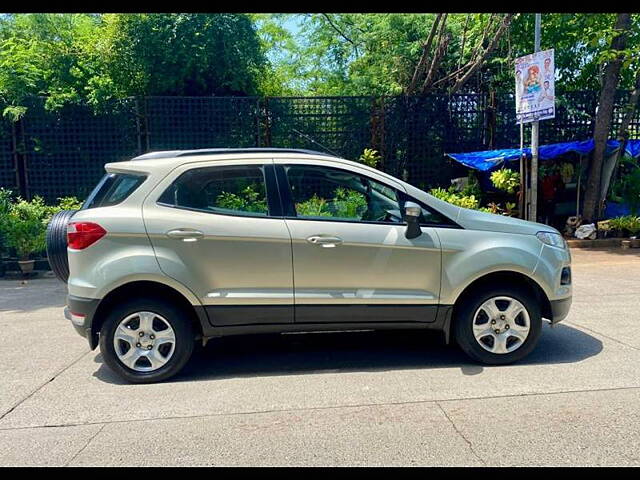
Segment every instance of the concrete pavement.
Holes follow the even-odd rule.
[[[551,329],[546,324],[538,347],[523,363],[504,367],[484,367],[471,362],[455,348],[440,345],[436,335],[396,332],[235,337],[214,340],[193,358],[183,374],[169,382],[153,385],[125,385],[103,365],[98,350],[92,352],[61,315],[66,287],[55,279],[35,279],[24,285],[16,280],[0,282],[0,465],[640,465],[640,336],[639,325],[640,255],[635,250],[595,251],[574,249],[574,304],[568,320]]]

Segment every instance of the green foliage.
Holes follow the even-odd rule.
[[[618,190],[624,202],[628,204],[632,213],[637,215],[640,211],[640,168],[636,168],[620,179]]]
[[[238,211],[249,212],[262,213],[266,214],[268,211],[266,199],[264,193],[256,190],[259,186],[252,184],[241,190],[238,194],[227,192],[223,192],[219,194],[216,200],[216,205],[221,208]]]
[[[334,216],[340,218],[361,218],[363,213],[367,208],[367,203],[365,195],[357,191],[343,188],[336,188],[334,200],[333,198],[331,204],[335,213]]]
[[[266,53],[278,74],[278,82],[299,94],[336,95],[399,95],[410,81],[436,14],[403,14],[349,13],[344,14],[287,14],[261,15],[257,25]],[[555,66],[562,90],[600,90],[601,64],[613,55],[609,48],[616,14],[566,13],[544,13],[542,17],[542,49],[555,48]],[[492,89],[511,93],[514,88],[513,59],[533,52],[534,13],[524,13],[515,17],[507,33],[467,88],[473,91]],[[472,59],[475,45],[488,42],[486,36],[490,14],[449,14],[446,21],[447,46],[436,74],[441,77],[452,72]],[[640,15],[634,14],[623,66],[621,88],[630,88],[640,59]],[[296,23],[296,34],[286,27]],[[464,52],[461,46],[466,23]]]
[[[640,233],[640,217],[633,215],[627,215],[614,218],[608,220],[609,228],[611,230],[616,230],[622,233],[623,235],[628,234],[632,235],[636,235]]]
[[[334,197],[330,200],[319,197],[315,194],[310,198],[304,202],[300,202],[295,205],[297,214],[301,216],[316,217],[357,218],[361,218],[367,207],[367,203],[365,195],[356,191],[340,187],[337,187],[334,193]]]
[[[326,199],[318,197],[315,193],[312,197],[305,201],[297,203],[295,206],[297,214],[301,216],[316,217],[327,217],[332,216],[331,212],[328,209],[328,204]]]
[[[429,190],[430,194],[439,199],[463,208],[476,209],[480,209],[480,201],[473,195],[464,195],[456,191],[455,187],[451,186],[446,190],[440,187]]]
[[[18,197],[12,201],[12,191],[0,188],[0,254],[4,250],[11,249],[15,252],[19,259],[24,260],[28,259],[30,255],[41,253],[45,250],[46,229],[49,221],[54,214],[62,210],[79,208],[81,203],[76,197],[64,197],[59,199],[59,203],[53,206],[47,205],[41,197],[35,196],[30,202]]]
[[[504,208],[497,204],[492,202],[485,206],[481,206],[479,198],[474,194],[469,194],[456,191],[455,187],[451,186],[447,190],[439,187],[430,190],[429,193],[439,199],[460,207],[472,209],[495,214],[500,214],[510,216],[517,216],[518,212],[516,203],[510,202],[506,202]]]
[[[106,57],[109,74],[121,95],[242,95],[258,93],[257,78],[265,73],[266,61],[257,35],[251,20],[247,15],[237,14],[110,14],[104,16],[107,40],[103,51]]]
[[[101,16],[92,14],[11,14],[0,17],[0,98],[8,105],[3,112],[4,116],[15,120],[24,114],[24,106],[20,103],[29,95],[47,95],[46,107],[55,108],[65,103],[87,98],[91,96],[92,92],[88,84],[89,80],[96,75],[101,75],[102,59],[94,47],[100,36]]]
[[[39,197],[35,197],[32,201],[26,201],[19,198],[15,203],[11,203],[7,213],[0,218],[0,229],[8,247],[14,249],[17,255],[20,260],[27,260],[31,254],[43,251],[46,247],[45,241],[46,229],[46,221],[49,215],[49,207],[46,206],[43,199]]]
[[[282,68],[288,72],[286,83],[301,92],[314,95],[399,95],[410,80],[427,36],[435,18],[435,14],[368,14],[348,13],[344,14],[308,14],[282,15],[270,21],[281,26],[287,21],[298,23],[298,34],[294,42],[284,41],[278,44],[279,54],[272,61],[276,69]],[[442,68],[443,72],[456,65],[460,34],[466,16],[453,14],[447,23],[447,30],[453,35]]]
[[[250,14],[259,37],[262,49],[269,63],[268,72],[259,78],[259,90],[263,95],[276,96],[301,95],[305,94],[303,69],[305,65],[304,59],[300,57],[302,48],[299,41],[287,27],[296,16],[284,14]]]
[[[589,13],[544,13],[541,18],[541,49],[545,50],[551,48],[555,48],[555,66],[558,85],[564,90],[600,90],[601,66],[611,55],[609,48],[611,41],[616,14],[608,13],[593,14]],[[513,91],[513,59],[533,52],[534,13],[526,13],[518,16],[512,24],[508,37],[496,54],[494,58],[507,61],[501,67],[497,61],[488,67],[494,84],[498,90]],[[626,89],[632,87],[634,74],[638,66],[640,42],[640,15],[634,14],[632,18],[632,25],[627,48],[625,52],[626,64],[622,67],[620,88]]]
[[[0,215],[7,214],[10,208],[13,192],[10,190],[3,188],[5,187],[0,187]]]
[[[12,191],[4,188],[0,187],[0,258],[5,251],[7,247],[6,242],[3,226],[6,219],[10,210],[11,206]]]
[[[382,158],[378,151],[373,149],[365,148],[363,152],[359,158],[359,162],[376,169],[378,164]]]
[[[480,188],[479,181],[474,171],[475,170],[469,170],[468,176],[468,180],[467,184],[460,192],[461,195],[466,196],[470,196],[472,195],[477,198],[482,198],[482,193]]]
[[[2,115],[15,121],[24,114],[24,99],[35,94],[46,96],[46,109],[57,109],[68,103],[85,101],[97,109],[106,106],[111,99],[140,95],[244,95],[261,93],[260,86],[269,73],[264,50],[250,17],[243,14],[9,14],[0,16],[0,98],[6,105]]]
[[[573,164],[569,162],[563,162],[559,168],[559,173],[562,179],[565,184],[570,182],[573,178],[575,174],[575,170]]]
[[[59,203],[57,207],[57,211],[64,210],[79,210],[82,206],[82,202],[77,197],[73,196],[69,196],[65,197],[59,197],[58,199]]]
[[[107,105],[110,99],[141,95],[399,95],[410,82],[435,18],[435,14],[166,14],[6,14],[0,16],[0,99],[5,103],[4,116],[15,121],[24,114],[24,98],[31,95],[47,96],[47,108],[56,109],[69,102],[86,101],[97,109]],[[598,90],[601,66],[615,54],[610,50],[615,14],[552,14],[542,14],[542,49],[555,48],[558,83],[565,90]],[[468,86],[471,91],[491,89],[513,92],[513,59],[532,52],[534,14],[525,13],[515,17],[508,32]],[[476,53],[473,47],[486,41],[490,13],[470,14],[448,14],[445,31],[447,45],[434,75],[441,78],[470,61]],[[629,88],[640,63],[640,15],[633,13],[628,45],[624,52],[621,88]]]
[[[538,175],[539,178],[542,179],[548,176],[556,174],[560,172],[560,168],[557,164],[553,163],[549,164],[543,164],[539,166]]]
[[[492,172],[490,179],[491,178],[492,183],[497,189],[502,190],[508,193],[513,193],[519,188],[520,184],[520,175],[519,173],[507,168],[503,168]]]

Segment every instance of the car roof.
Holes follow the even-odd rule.
[[[179,150],[150,152],[127,161],[113,162],[105,164],[106,172],[132,172],[144,174],[158,174],[162,176],[179,166],[186,164],[234,159],[240,160],[245,159],[273,158],[275,153],[281,159],[304,160],[318,160],[346,167],[356,167],[364,170],[393,182],[403,184],[401,180],[381,171],[363,164],[325,153],[302,149],[274,148],[218,148],[214,149],[188,150]]]

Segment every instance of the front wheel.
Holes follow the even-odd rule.
[[[541,312],[535,297],[525,290],[514,287],[497,287],[474,293],[466,297],[457,309],[454,327],[454,336],[460,348],[472,358],[483,363],[493,365],[509,364],[525,357],[533,350],[539,338],[542,323]]]
[[[106,364],[123,379],[133,383],[152,383],[168,379],[180,371],[192,355],[195,341],[191,320],[186,312],[172,304],[158,299],[138,299],[113,309],[103,323],[100,334],[100,349]]]

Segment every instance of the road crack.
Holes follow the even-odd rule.
[[[477,460],[480,461],[483,466],[486,466],[486,464],[482,458],[478,454],[474,449],[472,442],[468,439],[466,437],[458,427],[442,406],[440,405],[439,401],[433,402],[436,404],[443,414],[451,424],[456,433],[466,442],[470,450]]]
[[[29,399],[41,390],[47,385],[56,379],[56,378],[78,362],[85,356],[92,352],[90,351],[85,352],[78,357],[69,364],[63,367],[55,373],[52,377],[45,381],[31,392],[27,395],[21,399],[5,412],[0,415],[0,421],[4,418],[11,413],[23,403]]]
[[[595,334],[598,335],[635,350],[640,350],[640,348],[634,346],[626,343],[618,339],[609,336],[601,332],[584,326],[573,322],[565,322],[563,323],[568,324],[580,329],[583,329]]]
[[[73,456],[70,460],[65,463],[65,466],[69,466],[89,445],[102,431],[105,428],[106,424],[102,424],[102,425],[93,436],[91,436],[84,446],[77,452]]]
[[[41,428],[57,428],[81,426],[158,421],[185,420],[197,418],[205,418],[227,416],[240,416],[262,414],[316,411],[331,410],[343,408],[360,408],[386,406],[397,406],[452,402],[513,398],[522,398],[534,396],[561,395],[580,393],[593,393],[632,390],[640,389],[640,386],[615,387],[590,389],[563,390],[544,392],[527,392],[514,394],[443,398],[436,400],[417,400],[394,402],[372,403],[346,404],[323,406],[292,408],[279,408],[260,410],[209,413],[189,415],[174,415],[166,416],[109,420],[37,425],[6,427],[0,427],[0,431],[36,429]]]

